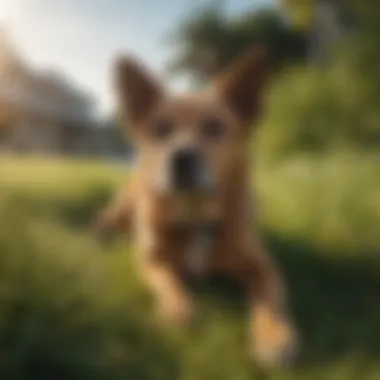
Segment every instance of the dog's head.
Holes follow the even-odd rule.
[[[265,81],[265,62],[262,50],[253,48],[213,81],[211,85],[199,93],[180,96],[169,94],[163,86],[145,70],[141,64],[128,57],[117,59],[115,81],[119,104],[126,117],[126,123],[138,149],[141,168],[147,180],[155,191],[167,194],[183,192],[200,193],[216,190],[231,181],[231,176],[246,158],[251,125],[257,117],[261,108],[262,91]]]

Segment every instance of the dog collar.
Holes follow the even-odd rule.
[[[200,224],[196,229],[194,238],[188,250],[187,255],[187,266],[191,273],[198,276],[203,274],[206,264],[207,259],[211,248],[215,241],[219,232],[220,227],[218,223],[213,223],[212,222]]]

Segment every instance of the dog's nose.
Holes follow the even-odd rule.
[[[200,186],[200,173],[202,169],[201,164],[201,158],[200,153],[196,151],[191,149],[183,149],[185,150],[180,150],[175,153],[172,159],[172,169],[173,181],[176,188],[182,190],[192,190]]]

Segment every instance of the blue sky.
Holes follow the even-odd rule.
[[[188,14],[197,6],[205,2],[204,0],[0,0],[0,21],[10,30],[12,38],[25,55],[38,67],[49,67],[61,69],[83,87],[94,94],[103,110],[109,109],[113,101],[109,83],[110,63],[116,52],[124,51],[136,54],[146,61],[150,67],[160,71],[166,58],[170,52],[170,48],[164,44],[165,35],[184,15]],[[273,4],[275,0],[225,0],[227,8],[230,12],[239,12],[252,7]]]

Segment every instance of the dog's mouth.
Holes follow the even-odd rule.
[[[220,220],[221,216],[220,202],[215,194],[198,193],[188,194],[190,193],[182,194],[178,193],[170,197],[170,201],[168,205],[167,213],[169,224],[173,226],[182,226],[186,225],[191,226],[207,223],[213,223]]]

